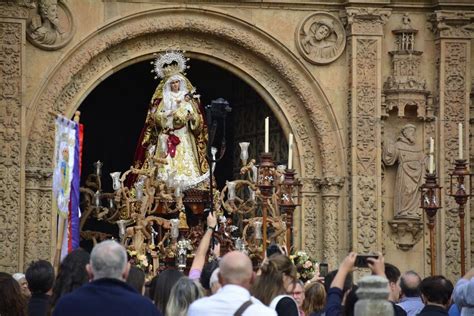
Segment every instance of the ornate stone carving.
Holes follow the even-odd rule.
[[[346,40],[344,28],[342,24],[337,18],[330,14],[325,12],[316,12],[304,19],[297,29],[296,37],[296,45],[301,55],[308,61],[315,64],[327,64],[336,60],[342,53],[344,49]]]
[[[398,162],[398,169],[395,182],[393,201],[394,220],[389,221],[391,232],[390,236],[399,249],[406,251],[411,249],[421,239],[423,230],[423,222],[421,221],[420,196],[419,188],[423,181],[423,177],[425,166],[425,157],[422,149],[416,145],[416,127],[411,124],[407,124],[401,128],[400,135],[395,143],[391,141],[385,141],[382,159],[386,166],[392,166]]]
[[[377,251],[380,249],[377,244],[378,231],[379,227],[378,218],[378,212],[376,202],[376,198],[372,192],[375,192],[377,187],[374,179],[370,177],[360,177],[357,181],[357,189],[361,196],[357,201],[356,212],[357,216],[356,220],[357,236],[357,245],[358,251],[363,252]]]
[[[304,222],[303,226],[304,232],[304,242],[303,246],[307,253],[316,258],[318,258],[322,249],[323,242],[322,241],[322,221],[321,216],[317,216],[322,213],[318,211],[318,197],[314,195],[310,196],[306,196],[303,203],[304,207]]]
[[[423,229],[424,223],[420,221],[413,220],[407,219],[396,219],[389,221],[391,232],[390,236],[392,240],[400,250],[407,251],[411,250],[421,239],[423,235]]]
[[[330,177],[332,178],[325,177],[321,186],[322,190],[323,208],[323,216],[324,220],[323,233],[324,242],[323,255],[324,260],[328,263],[330,267],[337,267],[338,263],[339,263],[338,252],[340,240],[339,239],[339,223],[338,225],[339,217],[339,209],[340,191],[344,184],[344,178],[340,177]]]
[[[9,18],[13,17],[22,18],[26,18],[28,15],[28,8],[20,2],[19,3],[11,2],[3,2],[5,3],[0,3],[0,17],[4,17]]]
[[[18,272],[19,264],[22,260],[22,243],[23,237],[21,203],[21,160],[22,154],[21,147],[21,101],[22,87],[21,83],[22,61],[22,33],[24,29],[21,21],[4,21],[0,19],[0,66],[0,87],[3,87],[0,91],[0,254],[0,271],[13,272]]]
[[[416,127],[410,123],[402,127],[399,137],[395,143],[388,140],[385,142],[383,155],[382,157],[383,161],[386,166],[392,166],[398,162],[398,169],[396,179],[394,194],[394,217],[397,219],[413,219],[417,220],[421,219],[420,198],[419,188],[422,184],[425,164],[425,156],[422,149],[416,145]]]
[[[27,34],[27,38],[32,44],[41,49],[48,50],[57,50],[67,45],[71,40],[75,32],[75,27],[72,14],[63,0],[38,0],[35,8],[33,8],[28,21]]]
[[[442,122],[445,137],[444,142],[445,149],[444,152],[445,157],[444,162],[446,172],[452,168],[452,162],[456,158],[458,146],[458,140],[457,125],[459,121],[465,123],[465,116],[464,112],[468,102],[466,95],[466,76],[468,49],[471,50],[467,43],[445,42],[446,54],[444,72],[444,105],[445,113],[443,123]],[[448,276],[454,278],[460,275],[460,242],[459,219],[456,204],[452,198],[444,198],[444,207],[446,214],[445,224],[446,238],[445,244],[446,250],[446,271]],[[447,195],[450,186],[449,177],[445,177],[443,186]],[[469,235],[465,236],[469,241]]]
[[[435,12],[431,17],[432,26],[432,30],[438,37],[447,38],[471,38],[474,27],[473,25],[474,21],[474,12],[470,11],[445,11],[441,10]]]
[[[349,83],[351,87],[349,95],[349,112],[350,124],[349,145],[350,151],[349,158],[350,164],[349,168],[351,177],[350,196],[353,238],[354,244],[352,248],[362,252],[377,251],[382,248],[382,222],[380,210],[381,206],[381,185],[380,181],[381,171],[380,161],[381,155],[380,141],[381,131],[379,120],[381,100],[381,78],[380,74],[381,62],[382,27],[390,14],[390,10],[384,10],[373,8],[348,8],[342,14],[347,21],[349,35],[348,46],[350,64]]]
[[[25,210],[25,257],[24,268],[25,270],[31,261],[40,259],[51,260],[50,254],[52,247],[52,242],[53,228],[51,224],[52,220],[51,211],[51,187],[52,169],[45,169],[32,168],[26,170],[26,194],[27,196]]]
[[[382,27],[387,21],[391,14],[391,9],[385,9],[369,7],[365,7],[361,8],[357,7],[349,7],[345,9],[347,10],[341,12],[341,16],[345,21],[348,27],[349,35],[378,35],[383,36],[383,31]]]
[[[392,57],[392,73],[387,79],[384,86],[384,100],[382,104],[382,118],[386,118],[393,109],[397,108],[399,117],[406,117],[405,108],[408,106],[416,108],[418,118],[423,119],[427,117],[433,117],[433,112],[431,106],[431,97],[429,91],[426,90],[426,81],[420,77],[420,68],[421,56],[423,52],[415,50],[415,38],[418,30],[412,28],[410,24],[410,18],[406,13],[402,19],[402,26],[392,32],[396,36],[397,50],[389,52]]]
[[[474,81],[471,81],[470,105],[470,135],[469,142],[470,146],[469,151],[470,155],[469,159],[470,163],[470,167],[471,173],[474,169]],[[474,261],[474,238],[471,238],[471,265]],[[474,212],[471,212],[471,217],[470,222],[471,228],[471,232],[474,232]],[[473,210],[474,208],[474,198],[470,198],[470,209]]]
[[[445,245],[441,248],[445,258],[444,266],[446,270],[444,274],[453,281],[460,276],[460,232],[457,206],[453,199],[447,196],[450,185],[447,174],[452,167],[452,162],[456,157],[458,150],[458,133],[457,126],[460,122],[467,126],[467,115],[469,107],[469,100],[468,96],[471,87],[467,85],[471,75],[470,70],[471,32],[474,13],[461,11],[436,11],[432,17],[433,27],[436,36],[437,64],[439,68],[437,76],[439,96],[439,112],[443,120],[439,122],[442,137],[441,142],[444,150],[440,152],[440,162],[439,169],[440,183],[444,190],[443,208],[444,215],[440,224],[444,226],[444,233],[445,239],[440,241]],[[470,235],[467,231],[465,238],[470,241]],[[469,252],[470,244],[466,244]],[[466,213],[466,217],[470,217],[470,214]],[[467,213],[471,211],[466,208]]]

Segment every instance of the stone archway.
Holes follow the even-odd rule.
[[[54,216],[51,216],[50,183],[54,141],[53,113],[62,113],[70,117],[82,100],[103,78],[133,62],[149,58],[154,52],[177,48],[186,50],[194,57],[202,59],[226,68],[254,87],[274,112],[285,132],[292,131],[295,135],[298,157],[296,165],[303,180],[305,196],[303,203],[305,225],[299,231],[307,236],[304,245],[310,252],[324,250],[324,259],[337,260],[338,241],[339,201],[345,167],[342,141],[337,124],[328,101],[315,79],[292,53],[280,43],[254,26],[228,15],[207,10],[178,8],[146,11],[117,20],[96,31],[76,46],[58,63],[33,101],[27,119],[28,143],[26,153],[25,232],[24,256],[26,262],[33,258],[48,257],[54,250]],[[324,216],[324,221],[316,221],[316,216]],[[321,198],[323,211],[317,209]]]

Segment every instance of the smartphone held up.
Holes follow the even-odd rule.
[[[369,266],[369,262],[367,259],[369,258],[378,259],[379,255],[375,254],[358,254],[355,261],[354,266],[360,268],[368,268]]]

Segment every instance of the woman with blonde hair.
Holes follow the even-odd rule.
[[[297,273],[296,268],[289,258],[280,254],[272,255],[265,261],[260,270],[260,274],[253,285],[251,292],[253,296],[260,300],[264,304],[276,310],[277,314],[281,316],[299,316],[297,304],[291,296],[287,295],[288,292],[291,292],[297,277]]]
[[[203,292],[201,288],[193,281],[187,277],[181,277],[173,287],[171,291],[168,303],[166,307],[165,316],[186,316],[190,305],[196,300],[203,297]]]
[[[320,316],[324,315],[324,312],[326,300],[326,292],[323,284],[316,282],[311,282],[305,286],[305,298],[303,302],[303,310],[305,315],[312,316]]]

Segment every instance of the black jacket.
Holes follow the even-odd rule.
[[[96,315],[107,316],[125,316],[132,315],[155,316],[161,316],[156,306],[148,299],[137,293],[131,286],[120,280],[103,278],[84,285],[73,292],[60,298],[53,312],[53,316],[59,316],[63,315],[72,316]]]
[[[444,308],[439,306],[431,305],[426,305],[420,312],[417,316],[447,316],[449,315],[447,310]]]

